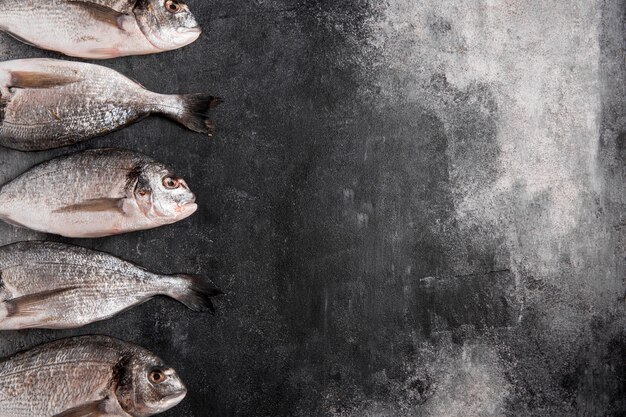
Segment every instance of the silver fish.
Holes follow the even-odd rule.
[[[13,244],[0,248],[0,330],[15,330],[31,328],[63,329],[80,327],[98,321],[110,318],[120,312],[147,301],[158,295],[168,296],[177,300],[196,311],[215,311],[210,298],[222,293],[202,278],[184,274],[170,275],[156,274],[110,255],[79,247],[59,243],[30,241]]]
[[[74,144],[124,127],[152,114],[160,114],[170,118],[197,132],[211,134],[212,124],[208,116],[209,110],[222,101],[207,94],[171,95],[160,94],[149,91],[134,81],[111,69],[98,65],[49,59],[24,59],[0,63],[0,145],[23,151],[45,150]]]
[[[179,404],[186,397],[187,390],[177,373],[153,353],[136,345],[105,336],[82,336],[48,343],[16,355],[0,364],[0,417],[148,417],[165,411]]]
[[[178,177],[166,166],[142,154],[120,149],[96,149],[84,151],[50,160],[32,168],[0,189],[0,219],[14,225],[42,232],[77,238],[100,237],[153,228],[177,222],[190,216],[196,211],[195,197],[184,180]]]
[[[0,30],[7,32],[20,41],[41,48],[56,51],[69,56],[93,59],[106,59],[131,55],[140,55],[156,53],[177,49],[192,43],[200,36],[201,30],[188,6],[180,0],[0,0]]]

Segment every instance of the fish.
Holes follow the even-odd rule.
[[[223,101],[219,97],[201,93],[180,95],[169,95],[152,92],[116,71],[99,65],[51,59],[35,58],[0,62],[0,146],[22,151],[38,151],[52,149],[71,145],[118,130],[153,114],[163,115],[196,132],[212,135],[213,124],[209,118],[209,111]]]
[[[83,151],[55,158],[35,166],[0,188],[0,219],[15,226],[71,238],[95,238],[148,229],[174,223],[191,216],[198,208],[193,194],[184,179],[177,176],[171,168],[145,155],[133,151],[113,148],[102,148]]]
[[[188,274],[167,275],[154,273],[108,254],[76,246],[54,242],[26,241],[8,245],[0,248],[0,330],[18,330],[34,328],[57,329],[72,329],[106,319],[160,295],[171,297],[195,311],[215,311],[211,298],[223,294],[206,279]]]
[[[89,59],[108,59],[126,56],[151,54],[178,49],[195,42],[203,32],[186,2],[178,0],[0,0],[0,30],[9,34],[23,43],[43,49],[55,51],[68,56]]]
[[[0,417],[146,417],[161,413],[178,405],[186,396],[187,388],[174,369],[153,353],[139,346],[111,337],[97,335],[93,336],[82,336],[51,342],[17,354],[0,363]]]

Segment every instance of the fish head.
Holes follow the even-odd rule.
[[[161,413],[172,408],[180,403],[185,397],[187,393],[186,387],[174,369],[164,364],[159,358],[148,355],[141,355],[126,363],[125,373],[119,382],[116,392],[116,396],[121,406],[128,414],[138,417],[145,417]]]
[[[192,43],[197,40],[202,31],[195,18],[189,9],[188,5],[181,0],[139,0],[136,5],[133,11],[135,15],[139,26],[146,39],[156,48],[163,51],[177,49]]]
[[[177,176],[169,168],[157,163],[147,165],[142,168],[135,186],[134,196],[138,206],[145,216],[156,223],[163,224],[173,223],[184,219],[192,215],[198,209],[195,196],[191,191],[185,180]]]

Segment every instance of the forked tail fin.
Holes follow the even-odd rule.
[[[180,274],[175,277],[182,279],[186,284],[183,290],[178,293],[173,295],[174,298],[185,305],[192,310],[201,312],[206,311],[214,313],[215,309],[213,304],[211,298],[223,294],[222,291],[215,287],[208,279],[197,276],[184,274]]]
[[[175,114],[166,114],[191,130],[197,132],[207,134],[212,137],[213,129],[213,124],[209,117],[209,111],[224,101],[220,98],[205,94],[190,94],[178,96],[182,101],[182,111]]]

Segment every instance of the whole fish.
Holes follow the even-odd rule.
[[[201,278],[184,274],[170,275],[156,274],[110,255],[79,247],[59,243],[30,241],[13,244],[0,248],[0,330],[16,330],[30,328],[64,329],[78,327],[111,317],[120,312],[147,301],[158,295],[168,296],[177,300],[196,311],[215,311],[210,298],[219,295],[220,291]]]
[[[0,364],[0,417],[148,417],[165,411],[179,404],[186,397],[187,390],[177,373],[153,353],[136,345],[105,336],[82,336],[57,341],[39,346],[29,351],[18,354]]]
[[[0,0],[0,30],[7,32],[22,42],[41,48],[56,51],[70,56],[94,59],[105,59],[131,55],[139,55],[157,53],[180,48],[194,42],[201,35],[201,30],[189,8],[183,1],[176,0]]]
[[[100,237],[153,228],[177,222],[190,216],[196,211],[195,197],[184,180],[178,177],[166,166],[142,154],[122,149],[94,149],[60,157],[35,166],[0,189],[0,219],[14,225],[42,232],[77,238],[87,238]]]
[[[211,134],[212,124],[208,117],[209,110],[221,102],[218,98],[203,94],[177,95],[165,95],[149,91],[134,81],[111,69],[98,65],[49,59],[25,59],[0,62],[0,145],[23,151],[45,150],[70,145],[117,130],[152,114],[159,114],[170,118],[197,132]]]

